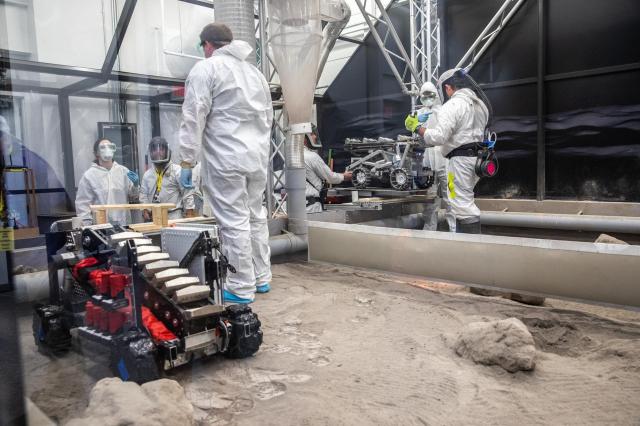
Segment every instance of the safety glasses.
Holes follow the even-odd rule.
[[[114,151],[116,150],[116,146],[114,143],[108,142],[101,142],[99,146],[99,149],[110,149]]]
[[[206,41],[201,40],[196,46],[196,50],[203,56],[204,56],[204,47],[206,43]]]

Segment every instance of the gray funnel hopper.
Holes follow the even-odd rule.
[[[270,43],[283,92],[285,105],[292,133],[299,133],[296,125],[311,122],[313,100],[316,84],[316,78],[322,41],[322,30],[319,4],[319,0],[272,0],[269,5],[270,23]]]
[[[285,145],[285,184],[288,221],[288,231],[304,238],[307,233],[306,212],[304,150],[304,134],[311,132],[312,109],[322,40],[322,33],[319,0],[272,0],[269,5],[270,24],[270,43],[283,92],[284,100],[289,122],[289,129]]]

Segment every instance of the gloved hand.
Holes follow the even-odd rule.
[[[132,183],[137,186],[139,183],[139,177],[137,173],[133,171],[129,171],[127,174],[127,176]]]
[[[413,132],[411,133],[415,133],[416,129],[420,126],[420,123],[416,114],[417,113],[413,113],[413,114],[408,115],[406,119],[405,120],[405,126],[407,130]]]
[[[190,168],[183,168],[181,169],[180,178],[180,184],[186,189],[190,189],[194,188],[192,181],[192,169]]]
[[[425,123],[428,119],[431,114],[430,112],[428,113],[423,113],[418,115],[418,121],[421,123]]]

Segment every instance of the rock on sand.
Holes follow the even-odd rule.
[[[468,324],[459,335],[454,345],[454,349],[458,355],[484,365],[498,365],[512,373],[522,370],[528,371],[535,369],[535,361],[536,351],[533,337],[525,325],[519,320],[514,317],[503,320],[488,322],[476,322]]]
[[[124,382],[117,378],[106,378],[99,381],[91,391],[89,404],[82,417],[73,419],[66,426],[100,425],[105,426],[130,425],[143,426],[178,425],[191,425],[194,421],[194,410],[190,402],[186,399],[184,390],[180,384],[174,380],[162,379],[146,383],[141,386],[132,382]]]
[[[516,293],[511,293],[509,296],[510,299],[517,302],[526,304],[539,306],[543,305],[546,299],[545,297],[527,295]]]
[[[595,243],[618,244],[627,245],[628,245],[628,243],[607,234],[602,234],[596,239]]]

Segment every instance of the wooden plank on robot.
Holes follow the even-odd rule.
[[[148,209],[152,210],[154,206],[155,207],[161,207],[169,209],[172,209],[176,207],[176,205],[171,203],[143,203],[139,204],[120,204],[98,205],[90,205],[90,208],[92,211],[97,210],[137,210]]]
[[[107,223],[108,211],[111,210],[152,210],[153,214],[153,224],[157,229],[169,226],[168,219],[169,216],[168,211],[176,207],[176,205],[171,203],[145,203],[143,204],[121,204],[99,205],[90,205],[90,208],[94,216],[94,223],[99,224],[103,224]],[[139,232],[143,232],[141,229],[135,229]]]

